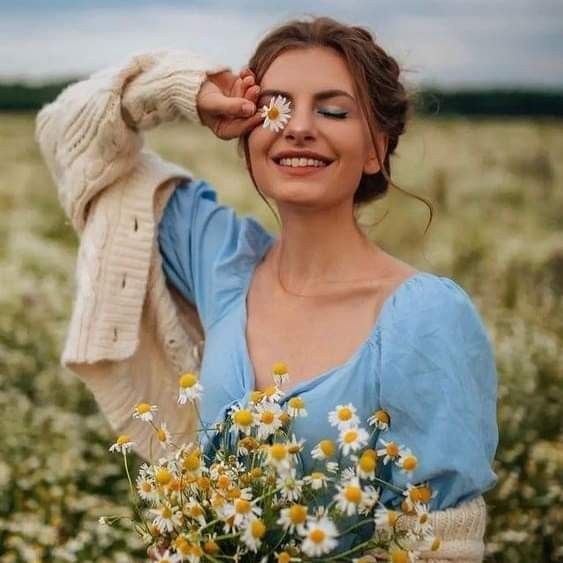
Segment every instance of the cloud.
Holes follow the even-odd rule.
[[[321,0],[304,5],[302,0],[286,0],[281,8],[253,0],[244,0],[234,3],[223,0],[154,2],[149,0],[85,2],[58,0],[47,3],[30,0],[2,2],[0,26],[0,78],[63,76],[89,73],[124,59],[134,52],[165,47],[190,49],[237,69],[245,64],[259,39],[272,27],[288,18],[307,14],[331,16],[350,24],[366,26],[406,70],[405,77],[413,82],[432,82],[441,85],[511,84],[563,86],[563,44],[562,38],[563,7],[555,1],[510,0],[467,0],[463,2],[440,0],[404,0],[399,3],[388,0]]]

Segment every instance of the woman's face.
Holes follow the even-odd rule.
[[[280,209],[290,204],[316,208],[329,207],[348,201],[351,205],[353,196],[363,173],[376,174],[380,168],[370,138],[366,120],[361,112],[352,77],[342,57],[334,50],[322,47],[288,50],[277,57],[263,76],[258,108],[268,104],[270,100],[278,92],[290,100],[290,119],[281,131],[275,132],[260,125],[251,131],[248,141],[252,170],[257,185],[266,196],[274,199]],[[312,151],[332,162],[326,166],[313,168],[311,172],[278,164],[278,156],[285,152]],[[378,135],[379,150],[384,152],[385,146],[383,135]]]

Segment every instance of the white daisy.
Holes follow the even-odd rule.
[[[398,511],[385,508],[386,507],[382,507],[376,509],[374,513],[374,519],[376,527],[390,531],[395,526],[400,514]]]
[[[433,534],[433,529],[430,518],[430,514],[428,509],[428,505],[424,504],[416,503],[414,507],[416,512],[416,515],[414,521],[413,531],[416,537],[421,539],[429,536]]]
[[[303,446],[306,440],[302,438],[298,440],[296,436],[293,432],[292,438],[286,442],[289,454],[297,458],[299,454],[303,451]]]
[[[280,406],[276,403],[268,401],[262,401],[255,406],[254,419],[254,423],[257,427],[257,440],[265,440],[283,425],[281,417],[283,411]]]
[[[294,396],[289,399],[288,404],[288,414],[293,417],[303,417],[307,416],[307,411],[305,408],[305,403],[303,399],[298,396]]]
[[[149,479],[140,475],[136,478],[136,488],[140,497],[144,500],[156,504],[159,499],[159,495],[157,490],[152,479]]]
[[[140,419],[146,422],[153,422],[153,412],[158,411],[158,406],[149,404],[150,403],[142,402],[135,406],[133,414],[133,418]]]
[[[150,513],[154,516],[153,525],[157,527],[160,532],[173,532],[175,526],[179,528],[182,524],[182,514],[179,510],[168,503],[163,503],[162,506],[157,509],[150,509]]]
[[[313,449],[311,453],[312,458],[321,460],[325,460],[329,458],[334,455],[336,451],[336,447],[333,441],[328,439],[320,441]]]
[[[257,552],[262,543],[262,539],[266,532],[266,527],[263,521],[258,518],[253,518],[247,523],[242,536],[242,540],[249,549],[254,552]]]
[[[178,563],[182,561],[182,557],[177,554],[173,554],[168,550],[167,550],[161,554],[155,551],[154,557],[155,557],[154,561],[162,563]]]
[[[290,470],[292,458],[285,443],[274,443],[267,448],[267,462],[274,467],[275,467],[278,473],[285,473]]]
[[[296,478],[296,469],[290,469],[289,471],[280,476],[277,480],[277,487],[280,488],[280,494],[285,500],[292,501],[296,501],[301,497],[303,481]]]
[[[250,409],[244,408],[239,405],[235,405],[230,412],[230,416],[232,420],[233,424],[231,430],[235,432],[240,431],[244,432],[246,434],[250,434],[250,433],[255,421],[253,412]]]
[[[334,549],[337,545],[336,535],[338,535],[338,531],[332,520],[326,515],[316,519],[309,519],[303,533],[304,539],[301,546],[303,552],[310,557],[318,557],[328,553]]]
[[[165,422],[163,422],[160,427],[158,427],[155,431],[156,436],[159,443],[162,448],[166,450],[168,447],[172,445],[171,439],[171,435],[169,431]]]
[[[190,372],[186,372],[180,376],[178,381],[179,389],[178,404],[184,405],[188,401],[194,401],[200,399],[203,388],[199,382],[197,374]]]
[[[263,128],[269,128],[275,132],[282,130],[289,119],[290,113],[291,112],[290,107],[291,101],[288,101],[284,96],[279,95],[275,97],[272,97],[268,106],[264,105],[261,109],[261,116],[265,118],[263,125]]]
[[[375,505],[379,500],[380,496],[380,490],[371,486],[366,486],[363,490],[363,500],[362,504],[359,509],[359,513],[363,515],[368,515]]]
[[[417,504],[427,504],[438,495],[438,490],[433,490],[428,484],[414,485],[411,483],[407,483],[406,488],[403,492],[402,495],[406,497],[404,501],[409,511],[410,510],[414,510]]]
[[[334,496],[338,509],[349,516],[356,514],[364,503],[364,494],[358,478],[353,478],[342,484],[339,484],[337,494]]]
[[[356,409],[351,402],[349,404],[336,406],[335,410],[329,412],[328,420],[331,425],[336,427],[340,430],[349,429],[347,428],[356,427],[359,423],[359,418],[356,413]]]
[[[303,480],[306,484],[310,485],[313,490],[318,490],[323,488],[327,486],[328,480],[327,476],[322,472],[314,471],[309,475],[305,476]]]
[[[372,449],[365,449],[359,458],[354,455],[350,457],[356,462],[356,470],[358,475],[363,479],[371,479],[375,478],[375,471],[377,467],[377,453]]]
[[[272,374],[273,378],[276,385],[281,386],[289,380],[289,375],[286,363],[278,362],[273,365]]]
[[[263,396],[262,400],[267,400],[273,402],[279,402],[280,400],[285,394],[275,383],[266,387],[262,392]]]
[[[390,423],[390,416],[388,412],[382,409],[379,409],[373,413],[373,415],[368,418],[368,424],[377,428],[381,430],[388,430]]]
[[[376,450],[378,456],[384,456],[383,462],[385,466],[389,461],[393,461],[398,457],[400,450],[399,446],[393,441],[387,441],[380,439],[379,441],[386,447]]]
[[[396,464],[401,468],[401,472],[406,474],[411,478],[418,465],[418,459],[412,452],[409,448],[402,448],[399,452],[399,457],[397,461],[396,459]]]
[[[339,465],[337,462],[333,461],[330,461],[326,463],[326,468],[329,473],[337,473],[339,469]]]
[[[130,450],[131,450],[135,442],[131,441],[128,435],[119,435],[115,443],[109,448],[109,452],[119,452],[125,454]]]
[[[198,522],[201,526],[205,526],[206,522],[205,515],[205,511],[202,506],[195,498],[191,497],[184,505],[182,509],[184,515],[189,518]]]
[[[223,507],[222,518],[227,519],[233,518],[232,525],[236,528],[243,526],[250,520],[261,515],[262,511],[261,507],[254,503],[250,500],[241,498],[236,498],[233,503],[228,503]]]
[[[366,430],[360,427],[351,427],[340,431],[339,439],[339,445],[344,455],[349,455],[350,452],[354,452],[365,446],[368,442],[369,436]]]
[[[292,504],[291,506],[282,509],[277,523],[282,525],[285,530],[289,530],[290,533],[296,532],[302,535],[305,533],[305,525],[307,520],[308,512],[307,506],[299,504]]]

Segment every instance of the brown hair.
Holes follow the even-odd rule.
[[[329,17],[312,17],[312,21],[293,19],[273,29],[260,41],[248,63],[248,68],[254,72],[258,85],[275,58],[285,50],[320,46],[334,49],[343,57],[350,71],[359,95],[359,103],[367,122],[381,171],[371,175],[363,175],[353,197],[354,207],[385,197],[389,183],[404,193],[425,203],[430,210],[430,218],[424,232],[428,229],[432,220],[433,210],[432,204],[425,198],[410,193],[396,185],[391,179],[390,156],[395,152],[400,135],[404,133],[406,124],[414,110],[416,94],[408,92],[399,80],[400,68],[395,59],[387,54],[375,41],[370,31],[362,27],[343,24]],[[248,147],[249,132],[238,139],[238,155],[244,157],[254,185],[263,201],[274,211],[257,186],[252,172]],[[388,138],[387,151],[383,159],[377,150],[376,130],[384,131]]]

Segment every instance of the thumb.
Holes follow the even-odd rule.
[[[217,101],[217,108],[218,113],[236,118],[237,117],[250,117],[256,110],[254,103],[244,98],[239,98],[223,96]]]

